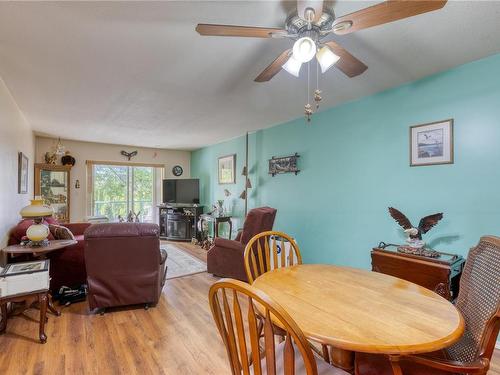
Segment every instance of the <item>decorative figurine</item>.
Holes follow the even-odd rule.
[[[224,206],[223,208],[224,202],[224,200],[216,200],[217,204],[216,209],[217,209],[217,213],[219,216],[223,216],[224,212]]]
[[[46,164],[50,164],[55,165],[57,160],[57,156],[55,153],[47,152],[46,152],[44,156],[44,157]]]
[[[314,100],[316,103],[316,109],[319,109],[319,106],[320,102],[322,99],[321,95],[322,91],[318,89],[316,89],[314,93]]]
[[[431,215],[426,216],[421,219],[417,228],[414,227],[406,216],[398,210],[392,207],[389,207],[389,213],[404,230],[408,235],[407,243],[410,247],[418,249],[422,249],[425,245],[425,243],[422,239],[422,234],[426,233],[436,225],[443,217],[443,213],[438,213]]]
[[[75,158],[70,155],[70,151],[66,151],[64,156],[61,159],[62,166],[63,165],[67,165],[74,166],[76,161]]]
[[[305,105],[304,110],[305,108],[304,113],[307,120],[309,122],[311,121],[311,117],[313,113],[311,105],[309,103]]]

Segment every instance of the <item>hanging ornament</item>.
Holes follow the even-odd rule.
[[[323,92],[317,88],[314,93],[314,100],[316,103],[316,109],[320,108],[319,107],[319,104],[322,99],[321,93]]]
[[[309,103],[305,105],[304,109],[304,113],[307,120],[309,122],[311,121],[311,117],[313,113],[312,108],[312,107]]]

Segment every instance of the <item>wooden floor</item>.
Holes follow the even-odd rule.
[[[69,374],[73,375],[80,374],[102,375],[109,374],[164,374],[173,375],[194,374],[215,374],[220,375],[231,374],[226,362],[226,353],[214,326],[209,309],[207,296],[209,287],[216,279],[210,275],[203,273],[167,281],[158,306],[147,311],[141,308],[124,310],[107,313],[103,316],[89,314],[87,304],[79,303],[64,309],[60,317],[50,316],[47,326],[48,342],[44,345],[37,343],[37,323],[23,316],[13,317],[8,323],[7,332],[0,336],[0,374]],[[489,375],[500,375],[500,354],[497,350]],[[192,245],[185,244],[192,254],[201,258],[205,255]],[[31,310],[26,314],[36,319],[37,311]]]

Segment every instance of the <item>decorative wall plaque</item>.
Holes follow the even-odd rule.
[[[269,161],[269,172],[273,177],[277,174],[288,173],[295,173],[296,176],[300,171],[297,165],[297,161],[300,156],[296,153],[293,155],[282,157],[272,157]]]

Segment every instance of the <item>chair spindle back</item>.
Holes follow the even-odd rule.
[[[282,358],[283,373],[287,375],[295,375],[295,355],[301,355],[307,375],[317,375],[317,366],[314,356],[306,338],[300,329],[285,310],[261,291],[243,282],[232,279],[222,279],[211,286],[209,293],[209,302],[214,319],[226,349],[233,375],[264,375],[277,375],[279,358]],[[276,323],[285,331],[285,340],[284,345],[279,346],[283,353],[276,352],[277,348],[274,331]],[[263,327],[264,359],[261,354],[258,323],[260,317],[263,317]]]
[[[299,248],[294,239],[285,233],[276,231],[267,231],[255,235],[248,243],[245,248],[244,256],[245,268],[249,283],[252,284],[255,279],[262,274],[274,269],[290,266],[297,264],[302,264],[302,259]],[[291,249],[287,257],[285,250],[285,245],[288,241]]]

